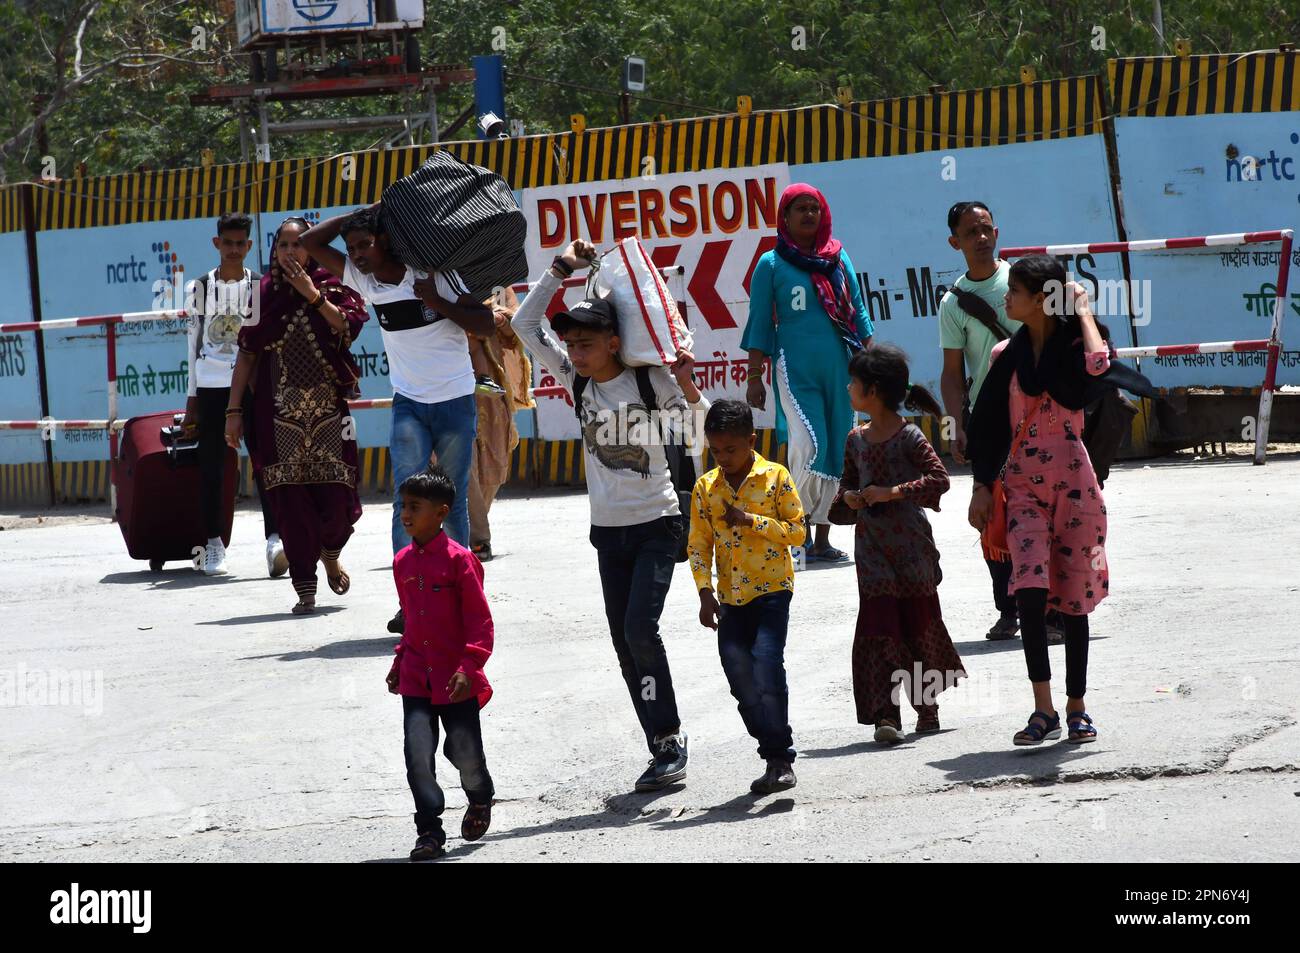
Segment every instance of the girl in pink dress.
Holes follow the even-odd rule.
[[[1107,527],[1105,503],[1083,440],[1084,408],[1100,397],[1109,386],[1154,395],[1147,379],[1112,361],[1107,331],[1091,314],[1085,290],[1068,280],[1064,268],[1055,258],[1040,255],[1019,259],[1012,265],[1006,299],[1007,317],[1024,325],[1012,338],[995,346],[988,376],[977,401],[968,435],[975,488],[969,511],[970,523],[982,531],[993,514],[992,484],[1001,475],[1006,501],[1006,539],[1013,568],[1010,589],[1016,598],[1029,677],[1033,685],[1035,709],[1025,728],[1014,736],[1015,745],[1037,745],[1061,735],[1060,717],[1052,705],[1045,617],[1048,606],[1062,613],[1065,635],[1068,740],[1074,743],[1094,742],[1098,733],[1085,707],[1090,612],[1107,596],[1109,581],[1105,550]]]

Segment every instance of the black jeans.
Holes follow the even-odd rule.
[[[223,526],[223,493],[225,449],[225,416],[230,388],[196,388],[199,419],[198,434],[198,456],[200,471],[200,502],[208,539],[219,537]],[[269,538],[277,529],[270,503],[263,489],[260,477],[256,477],[259,502],[262,510],[265,536]],[[253,429],[249,426],[246,430],[246,440]]]
[[[1012,575],[1013,563],[1009,560],[1001,561],[985,559],[992,581],[995,605],[1001,615],[1017,616],[1019,612],[1016,597],[1007,591]],[[1046,613],[1046,622],[1061,628],[1066,628],[1065,616],[1056,609],[1049,609]]]
[[[723,669],[747,731],[759,743],[758,756],[764,759],[778,759],[793,763],[796,756],[788,716],[788,689],[783,657],[786,641],[792,592],[782,591],[758,596],[741,606],[721,605],[718,632],[718,648]]]
[[[652,755],[655,739],[681,730],[669,665],[659,629],[659,620],[672,579],[678,542],[683,531],[680,517],[670,516],[627,527],[591,527],[589,539],[596,551],[608,624],[621,671]]]
[[[1039,588],[1017,590],[1016,597],[1019,608],[1022,643],[1031,682],[1050,681],[1051,674],[1046,633],[1046,603],[1048,590]],[[1089,634],[1088,616],[1057,613],[1057,620],[1064,630],[1066,662],[1066,689],[1068,698],[1082,698],[1086,692]]]
[[[992,582],[995,605],[1001,615],[1015,615],[1017,611],[1016,598],[1007,591],[1011,580],[1013,563],[1008,559],[1004,561],[986,559],[985,560]]]
[[[436,780],[435,760],[439,737],[439,718],[446,735],[444,754],[459,772],[462,787],[469,803],[476,805],[492,804],[494,786],[486,764],[481,735],[479,700],[471,698],[457,704],[435,705],[425,698],[403,695],[402,699],[404,716],[404,751],[408,782],[415,801],[415,825],[419,834],[434,833],[442,844],[445,840],[441,819],[445,806],[444,795]]]

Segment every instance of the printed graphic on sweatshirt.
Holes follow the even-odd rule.
[[[645,478],[649,477],[651,460],[643,444],[650,441],[634,439],[640,430],[648,430],[650,423],[650,413],[642,403],[622,404],[617,412],[605,409],[592,414],[585,402],[582,411],[582,433],[585,446],[605,468],[612,470],[630,470]]]

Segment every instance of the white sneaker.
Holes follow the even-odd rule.
[[[226,550],[219,538],[214,542],[210,542],[205,549],[203,565],[203,571],[205,575],[220,575],[227,574],[226,557]]]
[[[266,558],[269,578],[278,578],[284,575],[288,569],[288,561],[279,534],[273,534],[267,539],[266,550]]]

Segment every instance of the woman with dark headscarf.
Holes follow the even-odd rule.
[[[829,509],[841,479],[846,438],[856,421],[848,393],[848,360],[868,343],[873,331],[852,262],[839,241],[831,234],[831,212],[823,194],[808,184],[789,185],[780,198],[777,246],[759,258],[751,280],[749,316],[740,345],[749,351],[747,402],[760,409],[766,406],[767,395],[762,376],[763,358],[773,358],[772,373],[777,389],[777,441],[786,440],[789,468],[810,523],[816,527],[815,539],[806,549],[808,560],[840,561],[848,558],[829,544]]]
[[[293,614],[314,612],[318,561],[324,565],[330,589],[340,596],[348,591],[351,579],[339,564],[339,555],[362,511],[356,485],[358,443],[346,400],[355,390],[359,372],[349,348],[368,316],[362,298],[311,259],[299,239],[310,225],[301,217],[290,217],[276,230],[270,272],[261,279],[259,307],[241,329],[231,394],[242,394],[247,381],[253,381],[253,399],[247,415],[237,404],[227,408],[226,439],[235,448],[248,427],[250,456],[272,501],[298,599]]]

